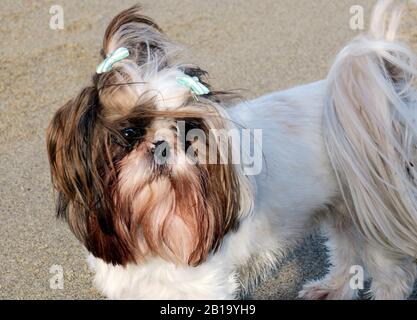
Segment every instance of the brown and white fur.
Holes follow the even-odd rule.
[[[373,280],[370,292],[375,299],[404,299],[410,294],[416,274],[417,236],[416,142],[417,96],[412,86],[415,73],[415,56],[406,46],[394,40],[402,8],[390,0],[379,2],[375,8],[370,34],[355,39],[339,54],[326,80],[310,84],[231,106],[226,93],[215,92],[196,98],[175,80],[184,73],[198,78],[208,86],[205,72],[198,67],[172,63],[174,48],[155,23],[143,16],[137,6],[122,12],[109,25],[104,38],[102,58],[119,47],[127,47],[131,56],[115,64],[110,72],[94,76],[92,84],[58,111],[50,124],[47,140],[53,182],[58,194],[57,214],[66,219],[71,229],[91,254],[88,260],[96,273],[95,284],[107,297],[119,299],[233,299],[245,293],[276,264],[277,260],[308,232],[315,222],[320,222],[328,237],[332,267],[325,279],[307,284],[300,293],[300,297],[312,299],[352,299],[357,293],[349,286],[352,266],[361,264]],[[243,127],[263,130],[262,141],[254,147],[262,150],[265,161],[262,172],[254,176],[246,175],[243,166],[226,161],[222,165],[188,161],[187,147],[198,151],[200,160],[207,156],[203,151],[208,141],[193,140],[185,147],[175,138],[197,128],[209,135],[212,129],[238,129]],[[161,142],[175,161],[161,165],[154,160]],[[237,146],[216,146],[217,158],[230,159],[230,152]],[[385,18],[389,12],[392,16],[387,29]],[[185,130],[179,130],[178,121],[185,123]]]

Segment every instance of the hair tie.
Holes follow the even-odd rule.
[[[201,83],[198,77],[192,77],[185,74],[183,76],[177,77],[177,82],[181,85],[190,89],[193,94],[198,95],[205,95],[209,93],[210,93],[210,91],[206,86]]]
[[[100,74],[108,72],[112,70],[114,64],[121,61],[129,56],[129,52],[127,48],[123,47],[121,47],[107,55],[107,57],[97,68],[95,73]]]

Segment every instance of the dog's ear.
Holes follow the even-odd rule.
[[[97,90],[91,86],[83,90],[76,98],[70,101],[57,112],[50,124],[47,133],[47,146],[53,184],[58,193],[57,215],[66,219],[75,235],[81,241],[91,253],[109,263],[118,264],[125,264],[133,259],[131,241],[128,233],[124,231],[126,222],[114,212],[113,190],[116,174],[113,164],[113,153],[111,139],[111,134],[107,132],[100,118],[100,105]]]

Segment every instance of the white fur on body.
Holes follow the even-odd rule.
[[[387,33],[381,32],[385,14],[394,1],[379,2],[372,26],[376,39],[353,42],[338,58],[327,80],[268,95],[227,109],[228,117],[247,128],[263,130],[263,150],[265,161],[261,175],[254,177],[256,189],[252,214],[243,217],[238,230],[227,235],[218,251],[199,267],[180,267],[159,259],[153,259],[140,265],[116,266],[109,265],[91,256],[90,264],[96,272],[95,284],[108,298],[123,299],[232,299],[240,295],[239,290],[247,290],[252,279],[240,279],[237,272],[255,257],[261,258],[259,272],[274,266],[276,258],[283,254],[308,232],[317,213],[330,205],[338,209],[321,216],[328,240],[332,267],[324,279],[307,284],[300,293],[300,297],[311,299],[351,299],[357,294],[349,285],[351,266],[361,264],[373,280],[370,294],[377,299],[404,299],[410,294],[416,274],[415,257],[417,227],[415,169],[411,166],[407,176],[405,164],[399,160],[415,161],[415,124],[417,120],[416,95],[411,87],[412,78],[401,84],[401,92],[393,91],[391,79],[383,71],[383,57],[393,64],[396,69],[414,75],[414,56],[401,44],[391,43],[399,18],[396,10]],[[383,154],[380,149],[383,167],[371,167],[371,161],[375,160],[369,148],[376,147],[365,140],[355,155],[348,152],[347,143],[336,139],[325,139],[325,134],[340,133],[357,148],[361,137],[352,135],[345,127],[350,125],[359,131],[370,134],[362,124],[351,119],[362,114],[355,107],[375,109],[382,100],[385,119],[395,114],[389,123],[379,123],[379,117],[371,118],[370,127],[386,128],[375,143],[392,143],[390,132],[398,129],[403,140],[395,142],[398,153]],[[349,161],[355,163],[365,160],[361,168],[363,176],[375,179],[369,186],[354,169],[348,168]],[[369,78],[369,87],[357,85],[356,73],[358,66]],[[373,193],[376,199],[389,199],[388,208],[366,197]],[[403,186],[410,187],[396,200],[395,194]],[[388,172],[387,180],[378,179],[376,172]],[[353,206],[346,206],[343,199],[353,201]],[[393,230],[404,230],[405,235],[392,233]],[[340,110],[347,112],[340,124],[337,119],[344,114]],[[341,192],[345,188],[352,191],[350,195]],[[391,172],[401,172],[394,178],[390,177]],[[375,208],[384,208],[382,216]],[[362,231],[355,223],[363,224]],[[388,238],[381,241],[381,233]],[[404,221],[410,224],[404,229]],[[388,210],[396,207],[402,210]]]

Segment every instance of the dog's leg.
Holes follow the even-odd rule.
[[[369,293],[370,297],[376,300],[401,300],[406,299],[411,295],[417,274],[417,270],[416,265],[412,258],[406,257],[396,257],[390,254],[381,248],[377,248],[373,246],[367,245],[364,253],[363,260],[372,280],[371,288]]]
[[[330,217],[323,222],[322,228],[328,239],[327,244],[331,266],[328,274],[323,279],[312,281],[304,285],[299,294],[299,298],[314,300],[343,300],[355,298],[357,294],[356,290],[352,289],[350,285],[350,281],[352,276],[351,271],[351,267],[358,264],[357,244],[358,239],[354,229],[349,221],[335,220]],[[337,215],[341,216],[338,211]]]

